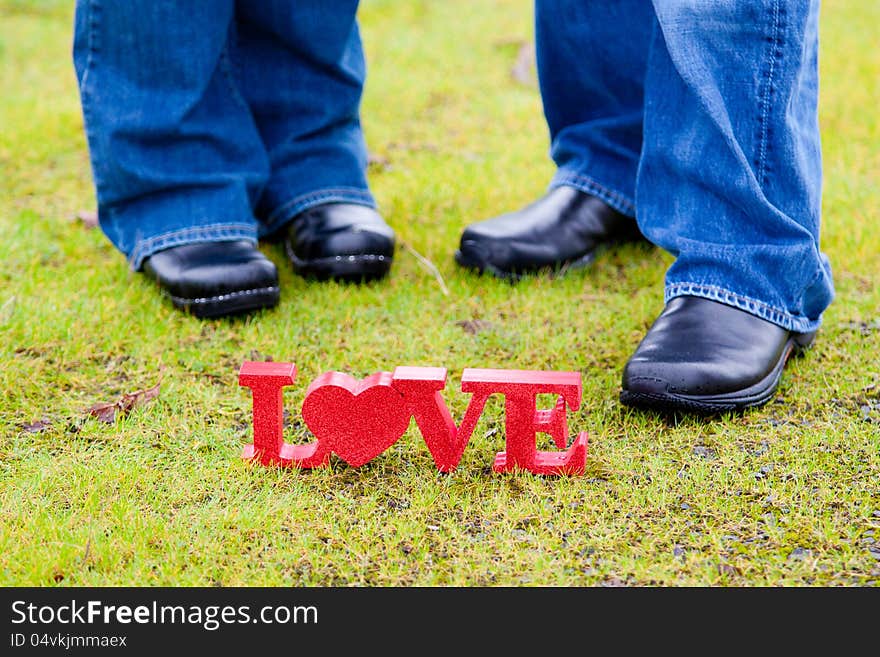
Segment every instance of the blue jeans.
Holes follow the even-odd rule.
[[[74,55],[103,231],[137,270],[153,252],[185,243],[245,239],[255,241],[278,230],[300,211],[325,202],[346,202],[375,206],[366,181],[367,154],[359,119],[359,106],[365,75],[365,65],[355,16],[359,0],[152,0],[148,1],[77,0]]]
[[[822,168],[817,111],[818,0],[536,0],[538,66],[545,111],[552,138],[552,156],[559,169],[551,186],[569,185],[597,196],[621,212],[636,217],[644,236],[676,257],[666,276],[666,299],[687,295],[709,298],[746,311],[795,332],[814,331],[834,294],[830,266],[819,247]]]

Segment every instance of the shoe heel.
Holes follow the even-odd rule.
[[[798,355],[804,352],[811,347],[818,332],[814,331],[807,333],[797,333],[793,334],[793,338],[795,355]]]

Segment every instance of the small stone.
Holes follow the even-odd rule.
[[[532,542],[535,540],[529,533],[524,530],[520,529],[514,529],[511,533],[512,536],[521,541]]]
[[[410,504],[409,500],[403,499],[390,498],[386,503],[388,508],[394,510],[403,510],[409,508]]]
[[[691,509],[690,505],[686,503],[682,503],[680,506],[681,509],[685,510],[689,510]]]
[[[788,556],[788,560],[797,561],[802,560],[812,555],[812,551],[801,547],[796,547]]]
[[[673,556],[677,558],[683,557],[685,554],[685,549],[681,546],[676,544],[673,548]]]
[[[520,530],[536,525],[540,519],[537,516],[527,516],[520,519],[516,522],[515,528]]]
[[[715,451],[708,447],[702,445],[698,445],[693,448],[692,453],[696,457],[708,460],[714,459],[716,455]]]

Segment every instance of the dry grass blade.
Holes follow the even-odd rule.
[[[437,281],[443,294],[448,297],[450,293],[441,274],[435,265],[428,259],[419,253],[407,243],[400,239],[401,246],[415,257],[419,263],[431,273]]]
[[[534,44],[530,43],[524,43],[518,51],[515,62],[511,70],[512,77],[518,82],[524,85],[532,87],[536,86],[537,81],[535,63],[536,54]]]

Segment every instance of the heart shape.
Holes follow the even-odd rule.
[[[382,453],[403,436],[409,426],[410,414],[403,397],[392,385],[392,373],[381,372],[359,380],[341,372],[328,372],[315,379],[309,387],[302,408],[302,418],[323,448],[331,450],[352,467],[361,466]]]

